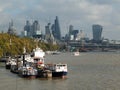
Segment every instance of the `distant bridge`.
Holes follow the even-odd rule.
[[[79,42],[70,42],[69,41],[68,46],[78,48],[84,48],[82,47],[87,48],[96,49],[100,48],[105,49],[103,48],[112,49],[120,49],[120,44],[82,44]]]

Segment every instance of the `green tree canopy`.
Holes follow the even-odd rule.
[[[25,38],[27,37],[21,38],[19,37],[14,35],[10,35],[6,33],[0,33],[0,56],[7,55],[18,55],[23,53],[23,48],[25,47],[27,52],[30,53],[36,46],[37,44],[38,46],[38,47],[42,48],[44,51],[49,50],[55,50],[59,49],[58,45],[53,45],[42,42],[38,41],[40,42],[35,42],[35,40],[30,38]]]

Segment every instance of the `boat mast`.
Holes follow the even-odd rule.
[[[24,46],[23,51],[23,67],[25,64],[25,58],[26,48]]]

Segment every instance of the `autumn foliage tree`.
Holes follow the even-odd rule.
[[[18,55],[23,53],[23,48],[25,47],[27,52],[30,53],[36,46],[37,43],[38,47],[42,48],[44,51],[49,50],[55,50],[59,49],[58,45],[53,45],[42,42],[40,42],[40,41],[36,43],[34,39],[26,38],[27,37],[21,38],[19,37],[14,35],[10,35],[6,33],[0,33],[0,56],[9,55]]]

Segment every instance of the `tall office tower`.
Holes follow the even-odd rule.
[[[53,30],[54,33],[53,34],[56,39],[61,40],[61,33],[59,23],[58,17],[57,15],[54,23],[54,32]]]
[[[31,37],[31,25],[29,21],[26,21],[26,25],[24,27],[25,36],[30,37]]]
[[[92,26],[93,34],[93,41],[98,43],[99,42],[101,41],[102,29],[104,28],[100,25],[96,24]]]
[[[52,24],[51,28],[53,36],[55,36],[55,26],[56,25]]]
[[[70,25],[69,28],[69,37],[71,35],[74,29],[73,25]]]
[[[40,38],[42,33],[41,34],[40,26],[37,20],[36,19],[33,23],[31,32],[33,37],[35,37],[38,38],[36,37]]]
[[[50,28],[50,24],[49,22],[47,26],[45,26],[45,35],[47,35],[51,33]]]
[[[70,25],[69,28],[69,36],[71,34],[74,29],[73,25]]]
[[[72,33],[74,29],[73,25],[70,25],[69,28],[69,40],[74,40],[74,35]]]
[[[13,21],[12,21],[9,23],[8,34],[12,34],[15,35],[16,33],[16,29],[14,28]]]
[[[45,26],[45,38],[47,42],[52,44],[56,44],[56,40],[55,42],[54,37],[52,33],[52,29],[51,31],[52,28],[50,23],[49,22],[47,26]]]
[[[40,30],[40,26],[37,20],[36,19],[33,23],[32,27],[33,33],[34,34],[36,34],[38,30],[39,32]]]

